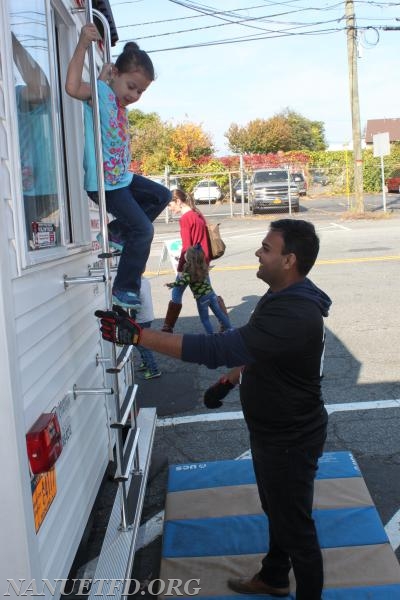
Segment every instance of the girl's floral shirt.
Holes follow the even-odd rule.
[[[111,190],[128,186],[134,174],[128,170],[131,162],[129,124],[126,108],[122,107],[112,89],[104,81],[97,81],[101,129],[105,190]],[[85,150],[84,155],[85,183],[84,187],[88,191],[97,191],[96,159],[95,154],[93,127],[93,116],[92,109],[88,102],[84,102],[85,112]]]

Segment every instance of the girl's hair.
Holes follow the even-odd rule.
[[[184,203],[188,205],[190,209],[197,213],[202,215],[201,211],[197,208],[193,199],[190,195],[186,194],[183,190],[177,189],[172,192],[172,201],[176,201],[179,200]]]
[[[185,259],[184,272],[188,273],[190,278],[191,282],[195,283],[204,281],[208,274],[209,269],[205,257],[205,255],[199,243],[195,246],[192,246],[188,248],[185,254]]]
[[[154,81],[155,77],[155,73],[153,64],[149,56],[145,51],[140,49],[138,45],[134,42],[129,42],[125,44],[123,51],[116,60],[115,65],[120,73],[128,73],[139,70],[143,71],[143,72],[150,81]]]

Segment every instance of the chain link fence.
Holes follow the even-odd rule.
[[[218,171],[186,173],[188,174],[167,172],[163,175],[155,175],[149,177],[164,184],[172,190],[178,188],[195,197],[196,186],[201,182],[207,181],[218,186],[221,192],[221,198],[215,198],[212,193],[200,201],[195,200],[196,204],[209,205],[221,203],[226,204],[231,204],[231,215],[249,214],[248,199],[249,185],[254,169],[232,170],[223,169]],[[351,197],[353,193],[353,165],[349,155],[345,165],[340,164],[327,166],[323,165],[317,165],[304,167],[304,165],[290,165],[289,170],[293,173],[301,173],[305,181],[305,194],[301,193],[306,200],[327,196],[340,197],[347,196],[351,209]],[[382,172],[379,164],[374,165],[368,164],[364,169],[364,193],[382,193]],[[167,208],[161,216],[167,223],[170,218]],[[265,165],[257,165],[257,169],[277,168],[267,164]],[[388,178],[389,172],[384,172],[384,179]]]

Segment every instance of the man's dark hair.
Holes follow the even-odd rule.
[[[287,254],[292,253],[296,255],[297,263],[297,269],[300,274],[304,276],[308,274],[314,264],[319,252],[319,239],[317,235],[313,224],[304,220],[286,219],[282,219],[271,222],[270,227],[271,230],[281,232],[284,243],[283,254]]]

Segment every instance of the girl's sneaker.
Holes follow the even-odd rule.
[[[136,366],[136,371],[138,372],[142,372],[147,370],[147,365],[143,362],[141,362],[137,368]]]
[[[119,252],[122,252],[124,245],[125,242],[114,233],[112,232],[108,229],[108,235],[109,247]],[[103,242],[103,237],[101,231],[96,237],[96,238],[101,247]]]
[[[112,296],[112,303],[127,309],[139,309],[141,306],[141,302],[139,297],[136,293],[124,290],[113,289]]]
[[[159,371],[154,371],[146,370],[144,373],[144,379],[148,380],[159,377],[163,374]]]

